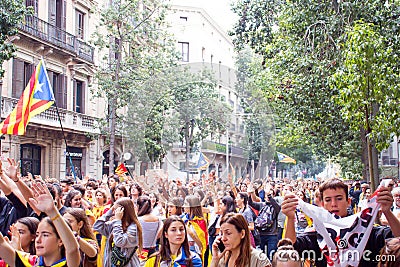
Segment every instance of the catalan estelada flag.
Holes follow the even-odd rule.
[[[208,261],[208,259],[205,259],[205,253],[208,246],[208,234],[207,225],[206,221],[202,218],[195,216],[195,217],[187,222],[187,226],[193,229],[202,244],[201,258],[204,265],[205,267],[205,261]]]
[[[115,174],[119,175],[117,176],[122,176],[126,173],[128,172],[128,171],[123,163],[120,163],[115,170]]]
[[[278,155],[279,162],[286,163],[291,163],[296,164],[296,160],[282,153],[278,152],[277,153],[277,157]]]
[[[198,163],[197,162],[196,168],[202,170],[206,170],[210,163],[210,161],[201,151],[200,153]]]
[[[15,108],[0,125],[1,132],[2,134],[23,135],[25,134],[27,125],[32,117],[36,116],[50,107],[55,101],[52,88],[45,68],[43,60],[40,60],[27,85]]]

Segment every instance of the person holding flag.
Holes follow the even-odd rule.
[[[400,223],[391,210],[393,202],[393,197],[388,187],[382,186],[372,195],[368,207],[359,214],[348,216],[348,210],[350,199],[348,193],[348,186],[339,179],[335,178],[325,181],[319,188],[322,208],[313,206],[298,199],[295,195],[291,194],[286,195],[282,204],[282,212],[287,216],[287,220],[285,237],[290,239],[294,243],[294,247],[303,257],[307,256],[309,260],[319,267],[326,266],[376,266],[379,255],[379,251],[385,246],[385,239],[400,236]],[[303,235],[296,237],[295,226],[295,213],[297,205],[301,206],[302,210],[309,216],[313,218],[316,232],[308,232]],[[378,226],[373,226],[379,206],[387,218],[390,227]],[[331,250],[333,245],[337,250]],[[350,252],[351,254],[344,254],[344,252]]]

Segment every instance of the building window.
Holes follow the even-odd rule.
[[[30,7],[33,8],[33,15],[37,16],[38,14],[38,0],[26,0],[25,3],[26,7]]]
[[[84,82],[80,81],[74,81],[74,105],[73,110],[78,113],[84,113]]]
[[[24,144],[20,146],[21,162],[21,167],[22,171],[21,175],[23,176],[27,176],[28,172],[32,174],[33,175],[40,175],[41,173],[41,147],[36,145],[30,144]]]
[[[66,158],[66,176],[70,176],[73,177],[73,173],[74,170],[75,175],[81,180],[83,175],[82,171],[82,167],[83,149],[81,148],[71,147],[67,147]],[[71,161],[74,167],[72,172],[72,170]]]
[[[84,39],[84,20],[85,14],[82,12],[78,10],[76,10],[76,36],[79,38]]]
[[[104,152],[103,153],[103,166],[102,164],[103,173],[102,173],[103,175],[106,174],[108,175],[109,173],[109,161],[110,151],[108,150]],[[114,160],[113,171],[118,166],[119,158],[118,154],[114,152]]]
[[[20,98],[22,94],[23,91],[29,82],[31,76],[34,70],[34,65],[30,63],[25,62],[19,59],[14,59],[13,62],[13,74],[12,93],[12,97],[15,98]]]
[[[187,42],[178,42],[180,51],[181,53],[181,61],[185,62],[189,62],[189,43]]]
[[[48,72],[49,80],[53,89],[53,91],[55,98],[57,106],[61,108],[66,109],[67,107],[67,79],[65,75],[61,74],[51,71],[46,71]]]

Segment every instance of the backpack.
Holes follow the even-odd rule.
[[[272,227],[274,223],[273,213],[273,209],[268,205],[266,205],[260,210],[259,214],[255,220],[254,223],[255,227],[260,231],[266,231]]]
[[[216,236],[216,225],[219,219],[220,215],[217,215],[217,216],[212,224],[209,226],[208,231],[209,236],[213,236],[212,237]]]

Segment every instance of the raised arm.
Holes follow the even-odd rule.
[[[80,263],[80,257],[79,246],[76,240],[72,231],[60,214],[48,189],[46,185],[40,182],[32,183],[32,189],[34,193],[34,197],[29,199],[30,205],[43,212],[47,214],[53,222],[56,229],[64,245],[65,249],[66,259],[69,267],[79,267]]]
[[[1,233],[0,234],[0,257],[9,265],[7,266],[13,267],[15,266],[15,262],[16,252],[14,248],[7,242]]]
[[[234,185],[232,176],[229,172],[228,176],[228,180],[232,191],[236,199],[238,193],[235,185]]]
[[[7,176],[15,183],[22,195],[26,201],[33,197],[33,193],[31,189],[27,186],[27,184],[20,180],[21,174],[20,176],[19,170],[18,172],[19,167],[15,160],[16,159],[12,159],[8,158],[7,161],[8,159],[9,166],[4,170]]]
[[[15,179],[17,179],[17,178],[13,178],[10,176],[8,171],[9,167],[8,167],[4,169],[2,165],[2,163],[0,160],[0,172],[1,180],[5,183],[3,183],[6,188],[7,186],[7,189],[3,188],[3,186],[2,185],[2,189],[6,195],[9,195],[12,191],[14,194],[14,195],[18,197],[25,207],[27,204],[27,200],[26,200],[18,187],[15,182]],[[16,177],[16,173],[15,171],[15,175]],[[8,193],[5,192],[8,191]]]

